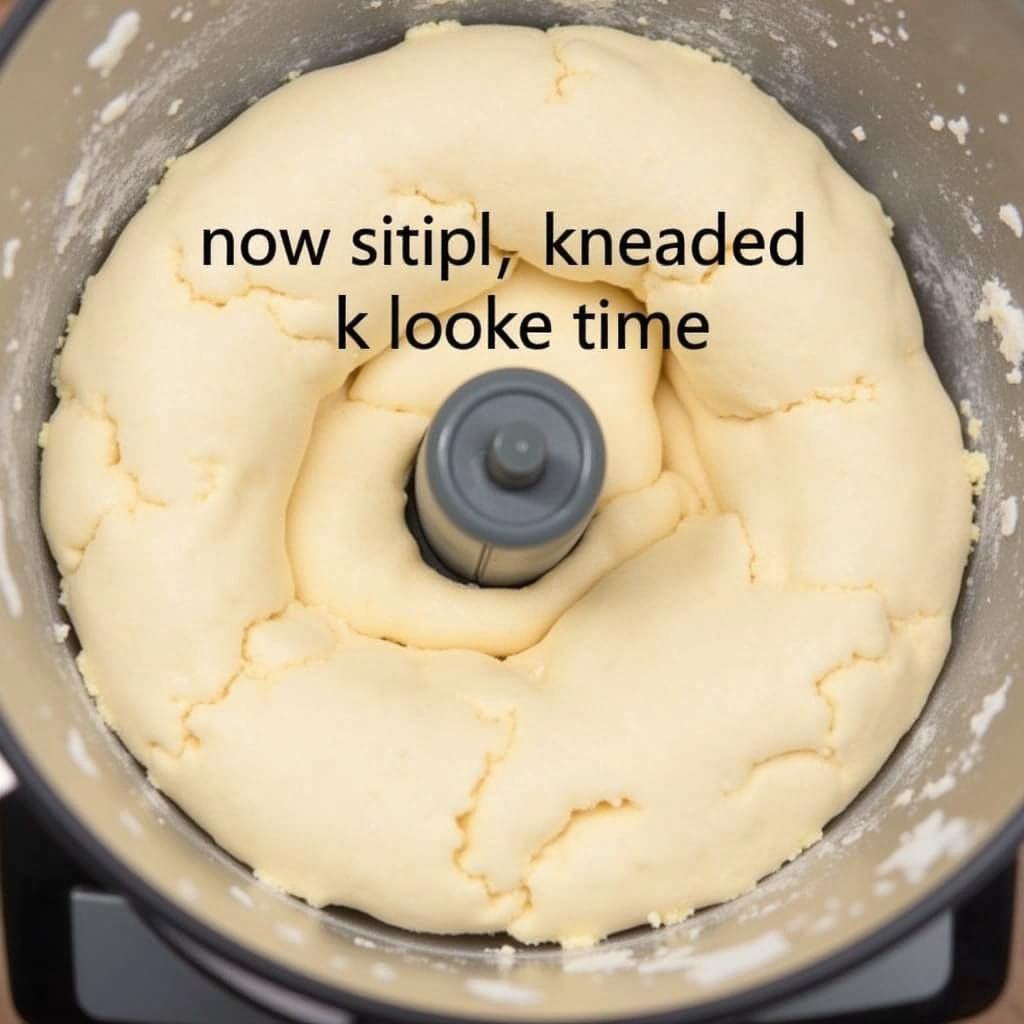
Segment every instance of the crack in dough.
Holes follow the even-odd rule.
[[[127,468],[122,455],[118,424],[108,411],[106,400],[102,397],[90,402],[83,401],[66,388],[57,413],[49,421],[48,442],[54,442],[57,460],[70,454],[71,458],[62,461],[60,472],[65,482],[77,476],[90,479],[89,496],[91,500],[81,504],[65,505],[44,482],[41,499],[45,514],[55,521],[60,520],[67,539],[63,548],[55,553],[62,572],[66,577],[75,573],[108,517],[116,513],[131,515],[141,508],[154,509],[166,508],[167,503],[144,493],[137,474]],[[73,453],[68,453],[66,437],[76,435],[77,447]],[[93,429],[98,423],[103,429],[99,435]],[[97,475],[104,483],[96,488]]]
[[[749,530],[741,515],[736,512],[728,512],[724,514],[734,517],[739,527],[743,537],[745,545],[748,551],[747,572],[748,578],[751,583],[756,583],[758,578],[757,571],[757,553],[752,542]]]
[[[850,385],[817,390],[808,395],[767,410],[748,415],[732,414],[717,414],[718,419],[750,421],[776,415],[783,415],[803,406],[815,403],[832,403],[851,404],[857,402],[868,402],[877,401],[877,390],[874,383],[863,378],[857,378]]]
[[[491,898],[507,897],[513,893],[496,891],[484,873],[476,873],[465,868],[464,863],[472,842],[471,833],[472,819],[484,788],[494,771],[509,755],[514,747],[516,739],[517,721],[516,713],[513,709],[499,719],[503,724],[507,723],[507,734],[499,750],[485,752],[483,769],[469,794],[469,807],[455,819],[461,838],[459,845],[453,852],[453,860],[457,868],[469,878],[480,883]]]
[[[213,295],[204,294],[184,272],[184,249],[178,244],[174,250],[176,282],[187,290],[190,301],[206,305],[215,309],[226,309],[232,302],[245,301],[251,297],[267,296],[264,300],[256,304],[272,319],[280,335],[297,342],[314,341],[336,345],[336,336],[320,334],[311,329],[298,329],[287,322],[289,308],[286,303],[294,304],[291,313],[301,319],[303,314],[310,316],[309,306],[313,306],[313,319],[321,319],[327,314],[317,305],[267,284],[256,284],[247,276],[244,288],[223,300]]]
[[[552,854],[558,844],[565,839],[572,829],[583,821],[605,814],[638,809],[634,801],[627,797],[619,797],[614,799],[602,799],[588,806],[571,808],[565,817],[564,822],[551,837],[545,840],[528,858],[520,886],[525,895],[523,905],[507,926],[510,933],[514,935],[518,920],[534,911],[534,902],[529,880],[532,873],[537,869],[544,859]]]
[[[348,628],[320,609],[315,609],[291,599],[284,608],[249,624],[243,628],[238,666],[210,697],[195,699],[171,696],[167,699],[179,710],[181,737],[177,749],[170,749],[158,743],[150,743],[147,749],[150,754],[158,753],[166,759],[179,759],[188,751],[194,751],[202,744],[190,727],[190,717],[200,709],[214,708],[228,700],[234,687],[246,678],[263,681],[272,680],[275,675],[321,663],[330,659],[345,641]],[[314,640],[311,648],[300,649],[294,638],[289,642],[254,644],[257,631],[289,626],[305,616],[320,616],[319,644]]]
[[[849,668],[859,663],[878,662],[884,658],[870,658],[854,652],[848,660],[830,669],[814,682],[815,691],[819,698],[828,706],[830,718],[826,733],[826,741],[830,740],[836,729],[836,723],[839,711],[839,704],[825,689],[830,679]],[[829,758],[836,753],[830,746],[826,746]]]
[[[812,748],[799,748],[782,751],[764,758],[752,764],[745,780],[738,786],[732,789],[724,791],[724,796],[729,797],[734,796],[749,786],[760,769],[785,761],[807,758],[813,758],[825,763],[831,762],[834,752],[829,748],[818,749]]]
[[[444,199],[433,195],[422,186],[417,185],[406,189],[397,186],[391,190],[393,195],[405,198],[418,198],[423,200],[431,206],[438,207],[456,207],[465,206],[469,208],[471,214],[471,218],[475,223],[480,221],[480,213],[478,205],[472,198],[464,197],[453,199]]]
[[[567,86],[570,81],[577,78],[588,77],[594,73],[589,69],[576,69],[566,59],[564,46],[554,43],[552,47],[552,55],[557,65],[557,69],[549,96],[549,102],[559,102],[568,99],[570,94],[567,90]]]

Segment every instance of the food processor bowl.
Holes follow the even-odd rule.
[[[974,321],[984,282],[996,279],[1024,301],[1024,245],[997,215],[1001,204],[1024,201],[1024,4],[1013,0],[856,0],[619,0],[308,0],[300,4],[255,0],[136,1],[137,20],[122,0],[20,4],[0,31],[0,246],[0,423],[0,746],[38,812],[54,831],[177,947],[229,986],[297,1021],[343,1022],[348,1007],[391,1018],[549,1021],[658,1019],[705,1020],[746,1010],[844,970],[901,937],[975,886],[1011,856],[1024,827],[1024,702],[1018,694],[1024,644],[1020,631],[1022,530],[1003,533],[1002,502],[1024,492],[1023,386],[1011,384],[992,326]],[[57,576],[39,525],[37,436],[54,405],[49,373],[56,346],[86,280],[171,159],[206,137],[291,75],[387,48],[417,23],[449,18],[474,23],[596,23],[695,45],[733,63],[822,137],[834,155],[887,208],[924,317],[927,346],[954,401],[970,400],[992,468],[976,512],[981,535],[968,567],[948,662],[918,723],[856,802],[829,826],[822,841],[742,897],[661,929],[640,928],[583,951],[505,946],[505,939],[410,934],[345,910],[319,911],[261,884],[148,784],[139,766],[102,722],[77,675],[73,634],[65,640]]]

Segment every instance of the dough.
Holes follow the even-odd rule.
[[[271,94],[173,166],[88,286],[57,370],[59,396],[42,462],[42,515],[83,651],[80,668],[105,717],[159,785],[256,874],[318,905],[345,904],[407,928],[443,933],[507,931],[525,942],[587,943],[656,915],[666,922],[738,894],[809,845],[874,774],[921,708],[946,654],[973,516],[956,415],[924,351],[918,313],[879,204],[836,165],[820,142],[735,70],[691,49],[590,26],[550,30],[444,24],[418,29],[391,51],[305,76]],[[423,564],[403,521],[405,477],[429,415],[460,381],[495,365],[533,365],[561,376],[587,397],[605,429],[610,465],[598,512],[579,547],[545,577],[521,590],[479,589],[448,581]],[[708,314],[712,340],[704,352],[584,353],[562,332],[547,353],[385,352],[388,295],[437,314],[481,304],[490,289],[503,309],[544,309],[558,326],[579,302]],[[550,207],[565,225],[697,229],[726,209],[732,221],[771,230],[805,210],[807,265],[657,271],[624,265],[543,272],[543,211]],[[519,254],[515,272],[497,285],[493,268],[458,268],[443,285],[432,268],[352,268],[344,239],[390,212],[395,221],[469,227],[488,209],[495,249]],[[260,225],[333,230],[323,266],[203,267],[202,228],[245,229]],[[359,297],[375,352],[337,351],[336,293]]]

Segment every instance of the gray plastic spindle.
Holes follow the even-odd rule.
[[[523,368],[487,372],[464,383],[442,404],[427,430],[417,457],[414,480],[414,498],[419,531],[434,558],[458,578],[486,586],[518,586],[534,580],[556,564],[572,549],[588,525],[604,482],[605,450],[600,426],[586,402],[570,386],[548,374]]]

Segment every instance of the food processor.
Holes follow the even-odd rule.
[[[1024,302],[1024,244],[1000,209],[1024,201],[1024,4],[1016,0],[731,0],[308,0],[300,5],[261,0],[32,2],[20,2],[0,29],[0,408],[0,745],[23,797],[54,834],[113,891],[124,894],[151,929],[217,981],[287,1019],[315,1024],[347,1021],[350,1009],[387,1019],[492,1021],[709,1020],[741,1014],[839,974],[898,941],[979,886],[1011,858],[1024,832],[1024,705],[1018,697],[1024,650],[1020,634],[1022,534],[1007,511],[1024,492],[1024,391],[1009,379],[997,327],[976,317],[989,281]],[[418,23],[441,20],[542,26],[587,22],[691,44],[735,65],[824,139],[837,161],[883,202],[922,311],[927,348],[949,394],[985,424],[979,444],[991,463],[987,485],[977,502],[978,539],[966,571],[948,661],[919,720],[874,780],[813,847],[745,895],[673,925],[619,933],[589,951],[517,946],[496,937],[440,937],[409,933],[342,909],[318,910],[260,883],[157,791],[100,717],[81,682],[54,567],[39,522],[38,432],[53,408],[51,361],[86,280],[171,161],[290,77],[387,48]],[[480,582],[525,581],[570,548],[590,510],[601,461],[599,437],[581,431],[578,510],[532,546],[537,560],[503,575],[502,552],[521,549],[496,533],[491,556],[468,544],[426,465],[440,445],[425,442],[414,495],[427,548],[454,574]],[[486,480],[513,490],[534,472],[498,450]],[[512,419],[527,463],[545,443]]]

